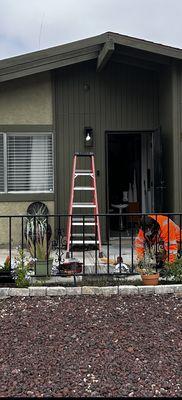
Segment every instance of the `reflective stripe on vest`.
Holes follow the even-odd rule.
[[[144,241],[145,240],[139,237],[137,237],[135,241],[143,243]]]
[[[169,241],[169,245],[171,245],[176,244],[176,240],[172,240],[174,241]]]

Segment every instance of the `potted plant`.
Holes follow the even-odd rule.
[[[47,239],[47,235],[45,233],[43,236],[39,235],[34,241],[29,237],[27,239],[27,243],[28,249],[31,255],[35,260],[35,275],[40,276],[44,276],[51,275],[52,264],[53,260],[54,259],[50,258],[51,244]]]
[[[5,260],[3,264],[1,265],[0,266],[0,283],[3,284],[7,283],[7,284],[15,282],[12,275],[10,259],[10,256],[8,255]]]
[[[141,275],[143,285],[147,286],[150,285],[155,286],[153,285],[158,285],[159,281],[159,273],[155,271],[155,255],[152,250],[151,248],[146,247],[145,250],[143,259],[140,260],[138,264],[137,270]]]
[[[3,265],[0,265],[0,273],[3,274],[9,274],[10,272],[10,268],[11,270],[10,265],[10,256],[6,256],[6,258]]]

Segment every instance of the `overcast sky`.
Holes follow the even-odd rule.
[[[0,59],[9,57],[50,47],[96,35],[109,31],[115,32],[177,47],[182,48],[182,0],[0,0]]]

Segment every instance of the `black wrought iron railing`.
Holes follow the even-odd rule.
[[[90,275],[129,275],[137,273],[137,267],[144,258],[147,246],[151,255],[151,248],[153,252],[152,256],[153,261],[149,260],[155,269],[161,268],[163,263],[181,256],[182,250],[182,213],[162,213],[164,218],[161,223],[161,214],[153,213],[153,218],[158,224],[158,230],[155,232],[151,232],[150,226],[147,225],[147,220],[148,214],[136,213],[124,213],[122,214],[99,214],[102,240],[102,257],[99,255],[96,226],[94,239],[91,244],[88,243],[89,233],[93,240],[93,231],[89,231],[85,221],[90,215],[78,215],[82,223],[81,231],[75,232],[72,224],[69,252],[69,257],[66,253],[66,228],[68,217],[73,218],[67,214],[45,215],[35,215],[31,216],[23,215],[0,216],[0,224],[1,228],[0,241],[0,270],[1,274],[12,273],[18,257],[22,261],[22,265],[30,261],[31,266],[30,271],[32,276],[36,276],[43,277],[47,276]],[[83,243],[75,244],[74,235],[81,235]],[[142,230],[141,234],[141,221],[143,221]],[[8,264],[6,263],[8,257]]]

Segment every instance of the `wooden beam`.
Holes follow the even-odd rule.
[[[110,34],[115,44],[119,44],[120,45],[129,47],[144,51],[146,52],[153,53],[178,59],[182,59],[182,49],[176,48],[169,46],[145,40],[132,37],[111,32]]]
[[[106,64],[114,51],[115,47],[114,45],[114,41],[111,39],[109,40],[107,40],[104,45],[98,56],[97,63],[97,70],[100,71]]]
[[[155,63],[149,62],[148,61],[136,58],[123,55],[115,53],[115,54],[112,59],[112,61],[117,63],[131,65],[129,66],[133,66],[150,70],[157,71],[159,70],[160,66],[160,65]]]
[[[98,46],[93,46],[89,48],[81,49],[82,50],[67,53],[57,56],[51,57],[40,60],[31,60],[33,62],[23,63],[18,66],[13,66],[1,69],[0,70],[0,82],[2,82],[17,78],[20,78],[25,76],[34,74],[63,67],[81,62],[88,61],[93,59],[97,59],[98,54],[99,52],[100,46],[96,45]]]
[[[125,54],[125,56],[134,57],[138,59],[149,61],[159,64],[170,65],[171,63],[171,58],[164,56],[152,53],[144,52],[137,49],[121,46],[116,44],[115,47],[115,53],[121,55],[122,58]]]

